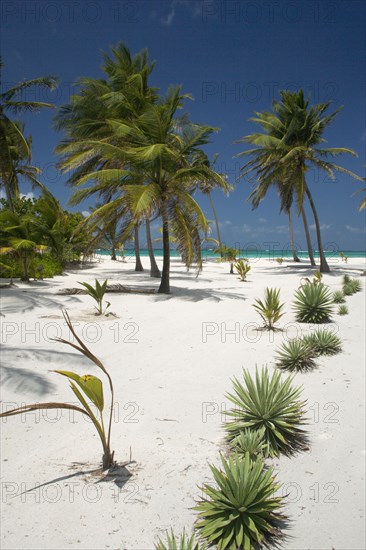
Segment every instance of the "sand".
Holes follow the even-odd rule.
[[[90,349],[103,361],[114,379],[116,399],[112,444],[119,467],[109,475],[100,475],[101,445],[92,425],[76,413],[49,411],[1,420],[1,550],[126,549],[130,550],[153,549],[156,536],[164,536],[166,529],[191,531],[196,515],[191,509],[200,494],[199,485],[212,480],[208,462],[218,464],[223,445],[223,413],[228,404],[223,394],[231,389],[231,377],[240,377],[244,366],[254,372],[256,364],[274,369],[275,350],[283,340],[315,328],[296,324],[290,303],[302,276],[310,276],[310,269],[263,260],[253,261],[247,283],[228,273],[228,265],[208,261],[198,279],[193,269],[188,273],[176,259],[172,263],[172,295],[108,294],[113,315],[96,318],[89,296],[59,296],[58,290],[98,278],[129,285],[158,286],[158,281],[150,278],[148,272],[135,273],[132,259],[125,263],[106,260],[50,280],[22,284],[2,291],[2,337],[1,410],[24,403],[54,401],[76,402],[65,378],[49,371],[57,368],[99,375],[98,369],[69,347],[52,340],[56,335],[68,339],[69,333],[60,313],[65,307]],[[349,316],[335,316],[331,326],[343,341],[344,352],[334,357],[320,358],[315,372],[296,374],[295,383],[303,386],[303,396],[308,402],[310,450],[292,457],[272,461],[284,494],[288,494],[285,510],[291,521],[283,548],[288,550],[319,549],[364,549],[365,395],[365,278],[362,292],[347,298]],[[287,310],[279,325],[285,332],[256,332],[262,322],[252,306],[255,297],[262,297],[266,286],[279,287]],[[340,289],[343,273],[359,275],[365,267],[363,259],[350,259],[348,265],[333,259],[333,271],[323,279],[333,290]],[[148,269],[148,258],[142,261]]]

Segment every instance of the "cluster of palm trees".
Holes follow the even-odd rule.
[[[306,172],[312,167],[324,171],[334,180],[336,171],[342,172],[362,182],[363,178],[327,159],[346,153],[357,157],[353,150],[345,148],[333,148],[319,147],[324,141],[323,133],[341,109],[326,115],[330,102],[309,106],[309,100],[304,97],[303,90],[295,92],[285,91],[280,92],[281,102],[274,101],[272,112],[257,113],[251,120],[260,126],[262,133],[252,133],[239,141],[256,146],[237,155],[251,157],[242,170],[244,175],[254,175],[256,182],[254,189],[249,197],[255,209],[264,198],[269,188],[276,186],[280,199],[280,209],[289,215],[291,240],[294,258],[298,260],[294,251],[291,212],[291,207],[294,200],[297,204],[297,213],[302,216],[311,266],[315,263],[305,211],[305,201],[308,200],[314,217],[320,262],[320,272],[330,272],[323,248],[319,218],[306,178]]]
[[[112,51],[111,55],[105,54],[102,67],[104,79],[81,78],[78,82],[78,92],[71,96],[70,102],[60,108],[55,118],[55,129],[63,131],[64,137],[56,149],[60,157],[59,166],[68,176],[68,183],[74,188],[70,204],[76,205],[94,195],[97,205],[68,238],[77,240],[77,234],[89,235],[88,249],[108,242],[115,260],[117,249],[128,239],[135,239],[136,271],[143,271],[139,250],[139,227],[144,224],[150,260],[150,276],[161,278],[158,293],[170,293],[170,243],[174,242],[188,268],[193,263],[202,264],[201,250],[203,240],[208,238],[209,224],[196,199],[197,191],[209,197],[213,209],[219,248],[223,246],[216,212],[211,197],[212,190],[218,188],[227,194],[232,188],[226,177],[215,169],[215,159],[211,163],[203,149],[217,128],[191,122],[186,114],[179,115],[190,95],[183,94],[181,86],[170,86],[164,95],[148,83],[154,67],[145,49],[133,56],[125,45],[119,44]],[[280,198],[280,210],[288,214],[294,261],[298,261],[293,242],[292,205],[297,202],[297,213],[303,220],[311,264],[315,265],[305,208],[308,201],[314,217],[320,261],[320,272],[330,271],[323,248],[319,219],[305,174],[312,165],[333,177],[336,170],[358,179],[362,178],[327,159],[346,153],[356,155],[351,149],[321,147],[324,132],[340,110],[326,115],[330,102],[311,106],[301,90],[297,92],[281,91],[280,101],[275,101],[271,112],[257,113],[251,120],[260,126],[262,131],[244,137],[239,141],[255,146],[237,155],[251,157],[242,168],[242,175],[256,180],[249,199],[256,209],[270,188],[275,186]],[[9,231],[10,215],[16,216],[15,204],[19,199],[19,176],[23,177],[42,190],[44,208],[47,212],[51,233],[61,235],[60,227],[64,225],[66,213],[38,178],[40,171],[31,165],[31,138],[25,137],[23,124],[7,115],[53,107],[48,103],[23,100],[22,92],[32,86],[54,89],[57,84],[55,76],[26,81],[0,94],[0,180],[7,196]],[[151,222],[159,219],[162,227],[163,265],[161,274],[155,260],[151,235]],[[14,227],[22,225],[19,219],[11,221]],[[56,254],[61,245],[55,242],[53,248]]]

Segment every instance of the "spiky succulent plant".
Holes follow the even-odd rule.
[[[321,283],[315,285],[310,283],[302,286],[295,293],[294,309],[297,322],[316,323],[316,324],[330,322],[333,311],[333,301],[330,289]]]
[[[294,339],[282,344],[281,348],[278,349],[276,359],[278,367],[283,370],[294,371],[308,371],[313,369],[317,366],[314,359],[316,356],[313,346],[309,343],[301,339]]]
[[[362,289],[362,285],[359,279],[352,279],[347,283],[346,287],[347,285],[351,290],[352,288],[353,293],[357,293],[361,291]]]
[[[264,300],[256,299],[255,302],[256,302],[253,306],[259,314],[264,322],[264,328],[271,330],[275,330],[274,326],[284,314],[283,309],[285,304],[281,304],[279,297],[280,293],[280,289],[270,288],[266,288],[265,293]]]
[[[265,441],[265,431],[264,426],[258,430],[251,430],[247,428],[240,432],[238,436],[233,439],[230,443],[231,450],[238,455],[244,457],[246,453],[249,453],[251,459],[255,460],[258,456],[265,457],[268,455],[268,447]]]
[[[313,350],[316,355],[325,355],[329,356],[337,354],[342,351],[342,346],[341,341],[332,331],[324,329],[318,329],[318,330],[308,335],[304,336],[303,340],[304,344],[309,346]]]
[[[301,427],[305,424],[304,409],[305,402],[299,400],[303,388],[292,386],[293,377],[284,377],[279,370],[275,370],[270,376],[267,367],[260,370],[256,369],[255,378],[251,376],[248,370],[243,369],[243,384],[235,378],[233,382],[233,393],[229,393],[225,396],[233,403],[234,409],[227,411],[226,415],[234,420],[225,423],[228,441],[230,441],[237,437],[246,428],[253,430],[264,428],[264,440],[268,445],[268,455],[277,457],[280,453],[289,454],[304,448],[306,439],[305,432]]]
[[[337,291],[333,292],[333,303],[339,304],[341,303],[345,303],[345,297],[343,291]]]
[[[340,315],[347,315],[349,313],[347,305],[340,305],[338,309],[338,312],[336,312]]]
[[[197,541],[194,535],[188,536],[185,531],[180,535],[177,538],[171,529],[171,532],[166,534],[166,540],[164,543],[160,538],[155,544],[155,550],[207,550],[207,544]]]
[[[271,547],[280,541],[284,536],[281,530],[286,518],[281,512],[284,496],[274,496],[280,486],[275,479],[272,468],[265,469],[263,461],[259,458],[253,461],[247,452],[244,459],[236,455],[225,460],[222,456],[222,469],[209,465],[215,481],[214,485],[205,484],[201,489],[205,496],[197,504],[194,509],[199,512],[199,516],[196,527],[200,534],[210,545],[214,545],[219,550],[248,550],[256,548]]]

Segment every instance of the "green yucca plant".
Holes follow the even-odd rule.
[[[172,530],[171,533],[167,533],[167,538],[165,543],[159,538],[158,542],[154,545],[156,550],[207,550],[207,544],[203,543],[197,541],[194,535],[188,536],[185,531],[177,538]]]
[[[97,315],[101,315],[107,311],[110,306],[110,302],[106,302],[106,306],[103,313],[103,299],[107,288],[108,280],[105,280],[101,285],[98,280],[95,280],[95,287],[85,282],[79,282],[86,290],[88,295],[92,297],[97,303],[96,310],[97,308]]]
[[[351,278],[348,274],[345,274],[343,277],[343,283],[344,285],[350,282]]]
[[[270,376],[266,367],[260,371],[256,370],[255,378],[253,379],[248,370],[243,370],[243,384],[235,378],[233,382],[234,391],[225,395],[234,404],[234,409],[226,412],[227,416],[235,419],[225,424],[228,441],[234,440],[245,429],[256,430],[264,428],[264,440],[268,445],[268,455],[277,457],[280,453],[289,454],[304,448],[306,439],[304,430],[300,427],[305,424],[303,408],[306,402],[298,400],[302,391],[301,387],[294,388],[292,385],[293,377],[284,378],[278,369]]]
[[[276,360],[278,368],[290,371],[308,371],[315,368],[316,364],[314,359],[316,355],[312,345],[300,339],[293,339],[286,343],[283,343],[281,347],[277,352]]]
[[[355,292],[353,285],[349,282],[344,284],[342,288],[344,296],[350,296],[356,293]]]
[[[296,314],[296,319],[298,322],[317,323],[315,324],[330,322],[331,320],[331,315],[333,311],[332,307],[333,301],[329,288],[321,283],[317,284],[308,283],[300,287],[295,293],[294,309]]]
[[[333,293],[333,303],[339,304],[341,303],[345,303],[345,296],[343,292],[344,291],[336,291],[334,292]]]
[[[279,296],[280,292],[279,289],[265,288],[265,294],[264,301],[257,299],[254,301],[256,302],[253,306],[257,312],[258,312],[265,324],[264,327],[269,330],[275,330],[274,326],[284,314],[283,309],[285,304],[280,304]]]
[[[94,363],[106,376],[108,380],[111,393],[111,400],[108,425],[106,430],[103,418],[104,403],[103,384],[101,380],[93,375],[88,375],[80,376],[73,372],[60,370],[52,371],[68,378],[70,382],[70,387],[80,402],[82,407],[76,406],[72,404],[55,402],[41,403],[26,405],[5,412],[0,414],[0,418],[21,414],[37,410],[62,409],[73,410],[81,413],[90,418],[97,431],[103,446],[103,470],[110,468],[114,463],[114,450],[112,453],[110,448],[113,409],[114,399],[114,392],[112,380],[108,372],[100,361],[85,345],[75,332],[67,312],[63,312],[64,318],[70,331],[77,343],[58,338],[55,340],[69,345],[80,352]],[[94,406],[97,412],[94,412],[87,400]]]
[[[233,439],[230,443],[230,447],[233,452],[240,456],[244,457],[246,453],[249,453],[250,458],[254,460],[259,456],[265,458],[268,454],[268,445],[265,441],[265,428],[263,427],[257,430],[251,430],[247,428],[240,432],[238,436]]]
[[[202,488],[205,497],[200,500],[194,508],[199,514],[196,527],[200,534],[210,545],[214,545],[219,550],[249,550],[277,544],[284,536],[281,529],[284,525],[285,517],[281,512],[284,496],[273,496],[280,486],[275,479],[272,468],[265,469],[264,462],[259,458],[252,460],[247,452],[244,459],[238,456],[229,457],[227,461],[221,456],[222,469],[209,465],[215,481],[215,485],[204,484]]]
[[[357,293],[361,291],[362,289],[362,285],[359,279],[352,279],[345,285],[348,287],[354,292],[352,293]]]
[[[340,305],[337,312],[340,315],[347,315],[349,313],[347,305]]]
[[[244,259],[238,259],[234,266],[238,273],[241,281],[245,281],[248,273],[251,269],[251,267],[248,262],[243,260]]]
[[[328,330],[320,330],[320,329],[310,334],[303,337],[303,343],[313,349],[314,353],[317,355],[325,355],[329,356],[338,354],[342,351],[342,347],[341,340],[334,334]]]

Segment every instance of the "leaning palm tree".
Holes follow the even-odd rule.
[[[267,187],[278,182],[292,187],[298,206],[299,215],[304,207],[305,196],[308,200],[314,217],[320,260],[320,271],[325,273],[329,271],[323,248],[319,219],[312,196],[306,178],[306,173],[312,165],[326,172],[331,178],[335,179],[334,172],[339,171],[359,180],[363,179],[352,172],[334,163],[327,161],[327,157],[333,157],[343,154],[349,154],[357,156],[353,150],[345,148],[330,148],[318,147],[324,142],[323,133],[338,113],[340,109],[330,114],[325,114],[331,102],[309,106],[309,99],[305,99],[303,89],[296,92],[280,91],[281,102],[274,101],[272,112],[257,113],[251,120],[262,127],[263,133],[255,133],[244,137],[239,141],[252,144],[255,148],[242,152],[238,156],[249,155],[253,158],[243,166],[243,174],[254,173],[258,180],[258,186],[263,185]]]
[[[27,101],[22,97],[22,93],[29,89],[34,87],[38,88],[55,89],[58,80],[52,76],[42,77],[22,82],[4,91],[0,92],[0,181],[5,191],[9,207],[14,212],[14,200],[18,194],[17,182],[17,178],[14,174],[14,159],[20,160],[28,163],[31,159],[30,141],[24,135],[24,126],[20,123],[9,118],[8,113],[17,114],[27,112],[36,112],[43,108],[53,108],[52,104],[36,101]],[[0,87],[2,82],[1,75],[3,64],[0,58]]]

